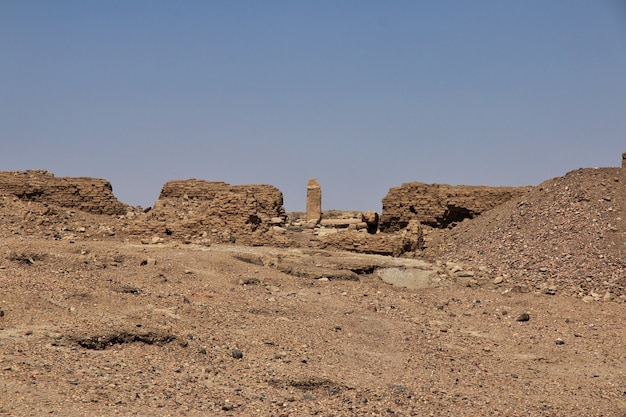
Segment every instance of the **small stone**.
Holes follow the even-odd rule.
[[[156,259],[154,258],[147,258],[143,260],[142,260],[140,264],[142,266],[152,266],[156,265]]]
[[[530,320],[530,317],[528,313],[521,313],[517,318],[516,320],[520,322],[525,322]]]
[[[470,278],[465,281],[465,286],[468,287],[473,287],[478,285],[478,281],[476,279]]]
[[[594,298],[592,296],[588,295],[582,298],[582,301],[586,303],[589,303],[594,301]]]
[[[555,343],[558,345],[564,345],[565,343],[563,339],[559,338],[557,339],[556,339]]]
[[[243,358],[243,354],[241,350],[237,349],[233,349],[232,352],[232,357],[236,359],[241,359]]]
[[[450,273],[455,274],[455,273],[463,271],[463,268],[457,265],[450,265],[448,268],[450,272]]]
[[[407,391],[408,389],[408,387],[404,385],[398,384],[388,384],[388,387],[391,389],[398,391]]]
[[[493,284],[497,285],[502,283],[504,280],[505,279],[501,276],[499,276],[495,278],[494,277]]]
[[[557,287],[555,286],[551,286],[547,288],[546,288],[544,292],[545,294],[550,295],[555,295],[557,291]]]
[[[230,404],[225,404],[227,405],[223,405],[222,408],[223,411],[232,411],[234,409],[234,405]]]

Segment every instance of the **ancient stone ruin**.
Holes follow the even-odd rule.
[[[418,221],[412,221],[400,232],[380,233],[378,228],[379,216],[375,211],[362,212],[358,211],[343,211],[335,210],[321,211],[321,188],[317,180],[310,179],[307,189],[307,213],[290,213],[287,220],[286,231],[290,232],[282,236],[298,246],[345,250],[354,252],[398,256],[407,252],[414,253],[423,248],[423,238],[421,226]]]
[[[306,218],[307,222],[311,222],[315,224],[319,223],[322,217],[321,189],[318,181],[314,177],[308,181],[307,189],[306,212]]]
[[[270,185],[261,184],[251,185],[232,185],[222,182],[212,182],[194,179],[169,181],[163,187],[159,197],[152,210],[149,211],[145,224],[137,227],[147,233],[187,240],[203,240],[207,242],[235,242],[250,244],[266,242],[268,238],[264,235],[271,229],[272,224],[281,224],[284,219],[283,196],[280,190]]]
[[[445,228],[463,220],[473,218],[511,199],[529,192],[533,187],[500,187],[478,186],[452,186],[444,184],[427,184],[419,182],[410,182],[390,189],[388,193],[383,199],[383,208],[380,223],[380,230],[384,232],[398,231],[408,226],[411,221],[417,221],[428,226],[438,228]]]
[[[104,179],[56,177],[51,173],[41,170],[0,172],[0,193],[5,208],[13,201],[29,204],[36,203],[45,209],[50,205],[97,215],[116,215],[122,222],[118,229],[129,235],[141,237],[143,242],[159,243],[167,239],[200,244],[229,243],[339,249],[357,252],[382,254],[395,256],[416,252],[424,248],[424,234],[435,228],[449,228],[466,219],[471,219],[512,199],[528,194],[534,187],[457,186],[411,182],[390,189],[382,201],[383,209],[380,216],[374,211],[363,212],[330,210],[322,212],[322,194],[319,182],[312,177],[307,183],[306,213],[285,213],[282,193],[275,186],[263,184],[238,185],[194,179],[170,181],[165,184],[154,207],[144,210],[121,203],[113,194],[111,184]],[[622,155],[622,168],[626,168],[626,151]],[[15,224],[20,220],[14,216],[10,220]]]
[[[16,196],[22,200],[56,205],[62,207],[70,208],[94,214],[119,215],[126,213],[128,206],[117,200],[113,193],[111,184],[107,180],[84,177],[56,177],[51,173],[44,170],[29,170],[25,171],[0,171],[0,192]]]

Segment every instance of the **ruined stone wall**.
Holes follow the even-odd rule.
[[[74,209],[95,214],[101,214],[116,215],[125,214],[128,206],[117,200],[113,193],[111,184],[107,180],[84,177],[55,177],[52,173],[42,170],[29,170],[25,171],[6,171],[0,172],[0,189],[2,193],[14,195],[22,200],[50,204]]]
[[[391,188],[382,201],[383,207],[380,223],[380,229],[384,232],[400,230],[406,227],[410,220],[416,220],[425,225],[438,228],[443,228],[467,218],[472,218],[509,200],[529,192],[533,187],[500,187],[478,186],[452,186],[444,184],[428,184],[417,182],[410,182],[398,187]]]
[[[166,235],[189,240],[205,239],[216,242],[259,243],[267,242],[269,238],[268,233],[276,219],[284,216],[283,199],[282,192],[273,186],[260,184],[254,185],[232,185],[222,182],[212,182],[201,180],[192,179],[188,180],[169,181],[163,187],[160,195],[153,209],[148,213],[146,227],[147,231],[159,235]]]

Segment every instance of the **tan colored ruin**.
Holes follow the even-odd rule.
[[[626,152],[623,152],[622,155],[622,168],[626,168]]]
[[[306,213],[306,221],[311,222],[320,223],[322,215],[321,202],[321,188],[317,179],[313,178],[308,181],[307,190]]]
[[[57,205],[61,207],[76,209],[93,214],[121,215],[126,213],[128,206],[117,199],[114,195],[111,183],[103,179],[84,177],[56,177],[53,173],[43,170],[28,170],[24,171],[0,171],[0,191],[13,195],[22,200]]]

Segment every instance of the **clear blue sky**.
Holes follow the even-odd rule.
[[[389,188],[411,181],[477,185],[533,185],[581,167],[618,166],[626,146],[626,2],[622,0],[448,0],[182,1],[137,0],[65,1],[0,0],[0,170],[46,169],[58,176],[88,176],[109,179],[118,198],[131,205],[152,206],[166,180],[194,178],[225,181],[232,184],[271,183],[283,191],[287,211],[304,210],[307,179],[317,177],[323,189],[323,209],[378,210]]]

